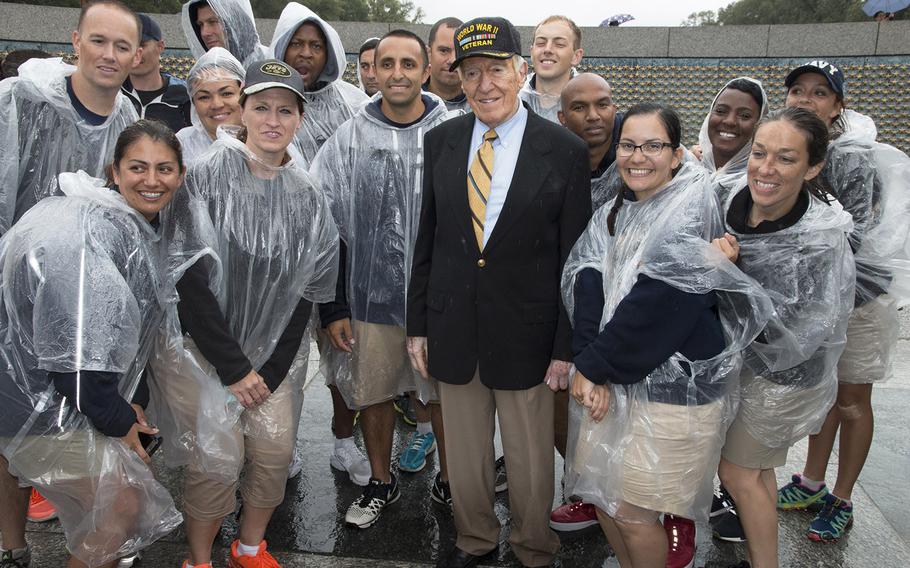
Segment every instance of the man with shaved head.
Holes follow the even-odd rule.
[[[597,182],[615,160],[615,146],[618,140],[622,118],[613,101],[611,88],[608,82],[599,75],[592,73],[582,73],[571,79],[561,93],[561,109],[558,113],[558,118],[561,123],[587,143],[589,150],[589,158],[592,183],[592,205],[595,211],[603,202],[602,187]],[[565,438],[557,435],[557,447],[562,442],[561,454],[565,447]]]
[[[615,146],[619,139],[622,118],[613,101],[611,87],[605,79],[595,73],[581,73],[572,78],[561,91],[561,109],[558,113],[559,122],[585,141],[588,147],[591,176],[592,209],[596,211],[606,200],[606,172],[615,160]],[[561,532],[569,532],[583,529],[598,524],[595,507],[587,503],[571,501],[551,512],[550,527]],[[555,445],[561,456],[565,457],[566,453],[568,422],[568,391],[560,390],[555,393],[554,421]]]

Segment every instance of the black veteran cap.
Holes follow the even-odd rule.
[[[799,76],[808,72],[813,72],[823,75],[826,79],[830,87],[843,99],[846,95],[846,88],[844,75],[842,71],[832,64],[823,60],[814,60],[801,65],[790,71],[785,80],[785,86],[789,89]]]
[[[273,59],[255,62],[247,67],[245,85],[241,94],[241,105],[247,96],[272,88],[282,88],[292,91],[303,101],[304,82],[299,73],[284,62]]]
[[[493,18],[478,18],[467,22],[455,30],[455,59],[449,70],[454,71],[466,58],[479,56],[500,59],[508,59],[520,52],[521,41],[519,31],[505,18],[491,17]]]

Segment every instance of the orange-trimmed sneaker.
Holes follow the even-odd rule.
[[[256,556],[247,556],[238,554],[239,539],[233,541],[231,548],[231,556],[228,564],[228,568],[282,568],[275,558],[266,550],[267,544],[265,540],[260,542],[258,551]]]
[[[198,564],[194,565],[194,568],[213,568],[212,564],[210,563],[206,563],[204,564]],[[182,568],[185,568],[190,565],[188,560],[184,560],[183,565],[182,563]]]
[[[35,489],[33,487],[30,497],[30,501],[27,516],[28,521],[35,522],[46,522],[57,518],[57,512],[53,504],[49,501]]]

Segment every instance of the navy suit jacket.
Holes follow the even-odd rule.
[[[467,384],[478,369],[482,383],[491,388],[513,390],[532,388],[542,382],[551,359],[572,361],[571,328],[560,294],[560,277],[566,258],[591,216],[590,176],[588,150],[583,141],[568,130],[530,112],[513,177],[501,214],[482,253],[476,243],[467,196],[467,169],[470,140],[476,116],[472,113],[446,121],[425,134],[423,200],[408,292],[407,335],[428,337],[428,372],[438,380],[453,384]]]

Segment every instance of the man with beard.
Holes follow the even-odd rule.
[[[337,31],[315,13],[299,3],[291,2],[283,10],[277,24],[270,48],[275,58],[283,61],[296,69],[303,79],[305,87],[305,110],[303,123],[297,133],[297,143],[308,166],[324,142],[369,99],[359,88],[343,80],[343,74],[346,67],[345,51]]]
[[[582,73],[572,78],[563,90],[561,96],[561,109],[558,113],[559,121],[570,130],[584,140],[588,144],[592,187],[592,207],[595,211],[606,199],[606,172],[616,159],[615,146],[618,142],[622,119],[622,114],[618,112],[612,97],[612,91],[608,82],[600,76],[593,73]],[[564,452],[564,439],[560,454]],[[557,434],[557,442],[561,438]]]
[[[394,30],[385,35],[376,46],[375,62],[380,94],[337,129],[317,154],[310,171],[329,196],[342,243],[342,256],[335,302],[320,306],[320,317],[329,334],[336,358],[342,362],[335,366],[334,384],[351,409],[360,410],[361,425],[372,474],[362,494],[348,509],[345,518],[347,524],[361,529],[374,525],[385,507],[400,498],[397,478],[390,470],[395,418],[393,400],[400,392],[421,391],[424,402],[433,402],[429,384],[416,376],[409,364],[405,331],[407,286],[420,209],[424,133],[449,118],[443,100],[420,89],[429,74],[427,48],[420,38],[407,30]],[[438,476],[432,491],[448,502],[448,483]]]

